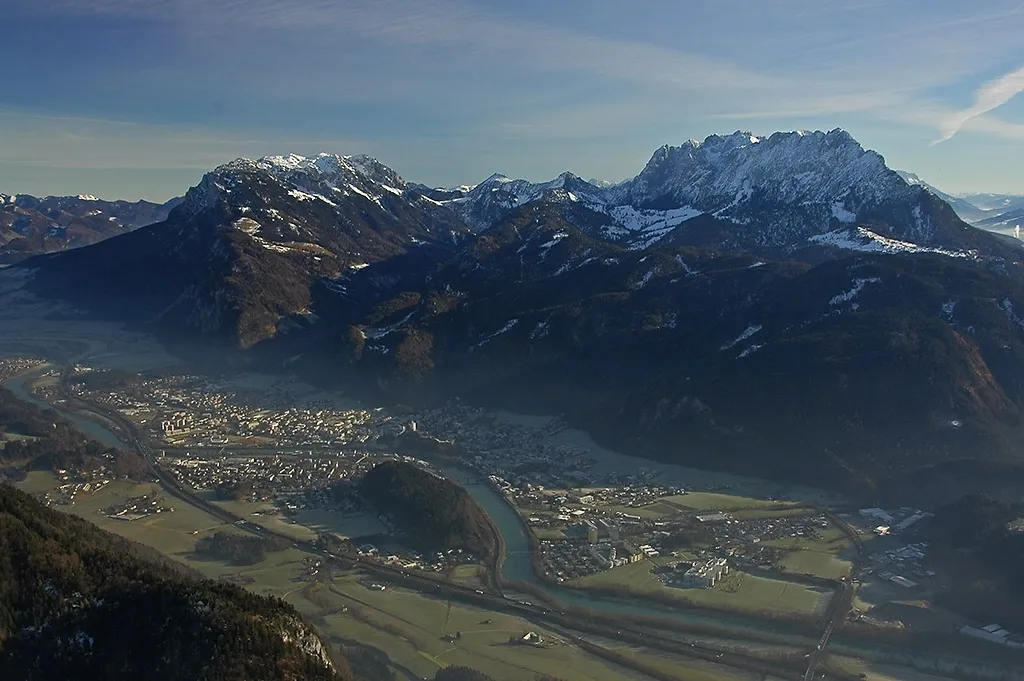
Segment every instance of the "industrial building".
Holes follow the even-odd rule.
[[[726,522],[732,519],[731,515],[725,512],[717,511],[719,512],[700,514],[695,517],[700,523],[719,523]]]
[[[886,525],[891,526],[894,519],[891,514],[880,508],[866,508],[859,510],[859,514],[863,517],[877,520]]]
[[[720,579],[729,572],[728,562],[723,558],[714,558],[709,560],[692,563],[688,569],[681,575],[680,580],[682,584],[690,586],[699,586],[705,588],[713,588]]]

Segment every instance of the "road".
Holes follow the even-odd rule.
[[[65,366],[59,375],[58,390],[73,409],[91,412],[115,424],[120,431],[120,435],[145,461],[155,477],[169,494],[227,523],[235,524],[259,536],[284,538],[297,548],[347,566],[355,566],[379,580],[433,597],[449,599],[493,611],[514,615],[535,623],[575,633],[570,637],[593,650],[604,649],[581,635],[593,636],[671,653],[795,681],[800,678],[799,672],[787,666],[770,662],[756,656],[733,651],[726,653],[715,648],[685,642],[645,625],[632,623],[624,619],[609,621],[607,617],[570,610],[557,610],[528,602],[509,599],[503,594],[498,576],[501,567],[496,559],[490,566],[490,593],[481,592],[470,587],[441,582],[389,565],[365,559],[350,551],[330,551],[314,541],[302,540],[270,529],[234,514],[202,498],[182,486],[176,478],[158,465],[152,449],[138,428],[116,411],[74,395],[67,387],[71,366]],[[492,525],[498,545],[497,556],[502,555],[502,536]],[[812,677],[818,663],[813,663],[804,679]],[[831,625],[824,640],[831,636]]]
[[[830,510],[822,509],[830,521],[838,527],[853,543],[855,554],[851,564],[851,571],[834,597],[830,607],[829,616],[817,647],[810,655],[807,667],[802,681],[812,681],[827,656],[827,651],[833,634],[847,619],[851,610],[855,591],[855,585],[859,579],[863,561],[863,544],[857,531]]]

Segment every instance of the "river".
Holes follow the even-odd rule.
[[[5,381],[3,385],[19,398],[41,407],[58,411],[67,421],[71,422],[92,438],[108,446],[131,450],[131,447],[125,443],[111,431],[96,421],[67,410],[60,409],[34,396],[28,389],[28,384],[39,378],[43,374],[53,368],[50,364],[15,376]]]
[[[540,580],[534,572],[530,554],[530,542],[523,524],[517,513],[495,489],[479,479],[481,475],[451,466],[437,466],[445,476],[460,483],[488,514],[503,537],[506,551],[501,573],[505,581],[526,583],[541,591],[554,602],[611,615],[654,618],[676,621],[686,625],[700,625],[706,627],[721,627],[763,636],[766,631],[773,629],[780,633],[788,628],[785,623],[775,623],[731,613],[702,611],[682,606],[673,608],[615,599],[549,584]]]
[[[767,626],[777,629],[786,625],[769,624],[764,621],[735,614],[701,611],[681,606],[677,608],[662,607],[604,597],[567,588],[557,587],[541,581],[534,572],[530,556],[530,542],[523,524],[518,515],[499,493],[485,482],[480,482],[480,475],[452,466],[441,466],[440,470],[448,477],[460,483],[490,516],[504,539],[506,551],[502,568],[502,577],[505,581],[526,583],[543,592],[551,601],[575,608],[581,608],[610,615],[657,618],[677,621],[682,624],[709,627],[722,627],[763,636]],[[28,389],[27,385],[52,368],[46,366],[9,378],[4,385],[18,397],[42,407],[54,409],[88,435],[107,445],[130,449],[116,434],[100,423],[73,412],[61,409],[37,398]]]

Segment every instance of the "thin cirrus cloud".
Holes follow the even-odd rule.
[[[973,105],[966,109],[954,113],[947,118],[942,129],[940,138],[934,141],[933,145],[939,144],[950,139],[960,131],[969,122],[1005,104],[1024,91],[1024,65],[1018,69],[986,83],[975,92]]]
[[[201,170],[236,155],[318,151],[367,152],[426,182],[461,184],[498,170],[543,180],[570,164],[581,173],[623,177],[656,146],[748,126],[759,134],[781,129],[842,127],[905,166],[928,174],[926,163],[948,168],[954,144],[930,151],[929,142],[968,129],[977,138],[1021,141],[1020,125],[990,113],[1022,89],[1019,71],[985,85],[971,108],[959,112],[949,103],[973,94],[962,84],[1015,56],[1024,17],[1015,0],[989,0],[981,12],[956,0],[935,0],[924,15],[908,1],[767,0],[753,13],[745,0],[649,0],[628,8],[614,0],[520,0],[290,0],[0,0],[14,35],[35,30],[48,49],[36,57],[0,45],[0,58],[21,59],[17,87],[0,94],[0,109],[68,116],[68,122],[20,124],[0,116],[0,134],[16,141],[0,144],[0,162],[12,177],[23,160],[66,168],[102,163],[109,168],[163,165]],[[50,141],[78,130],[86,116],[156,125],[131,143],[128,128],[98,127],[61,145]],[[97,46],[71,27],[83,23],[118,37],[116,49]]]
[[[470,4],[400,0],[348,0],[342,3],[319,0],[298,0],[286,3],[275,0],[169,0],[160,4],[143,0],[64,0],[46,5],[46,12],[123,17],[160,21],[194,41],[228,38],[222,43],[229,53],[248,31],[279,31],[280,44],[266,44],[268,51],[285,48],[305,53],[321,50],[330,63],[330,50],[336,50],[345,35],[357,35],[385,45],[409,48],[439,47],[477,53],[489,62],[512,58],[516,64],[560,71],[582,71],[598,76],[660,87],[717,90],[736,88],[764,90],[781,85],[784,79],[763,72],[737,67],[727,61],[655,44],[590,35],[562,27],[547,25],[524,18],[499,16]],[[377,56],[366,55],[370,63]]]

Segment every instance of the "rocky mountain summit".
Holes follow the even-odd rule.
[[[874,499],[908,487],[941,497],[950,483],[989,490],[1024,479],[1024,321],[1023,251],[1003,237],[969,226],[931,189],[903,178],[844,131],[759,135],[742,132],[660,148],[634,179],[602,188],[568,173],[541,185],[496,175],[475,186],[444,190],[406,183],[388,167],[365,156],[270,157],[235,161],[210,171],[164,222],[83,249],[31,259],[4,276],[45,297],[67,301],[89,314],[139,322],[169,340],[187,338],[317,378],[363,386],[377,398],[428,402],[457,396],[524,410],[563,414],[618,448],[654,458],[830,486]]]
[[[24,194],[10,195],[0,194],[0,264],[11,264],[35,255],[82,247],[163,220],[180,199],[174,199],[162,204],[143,201],[105,201],[89,195],[36,197]]]

